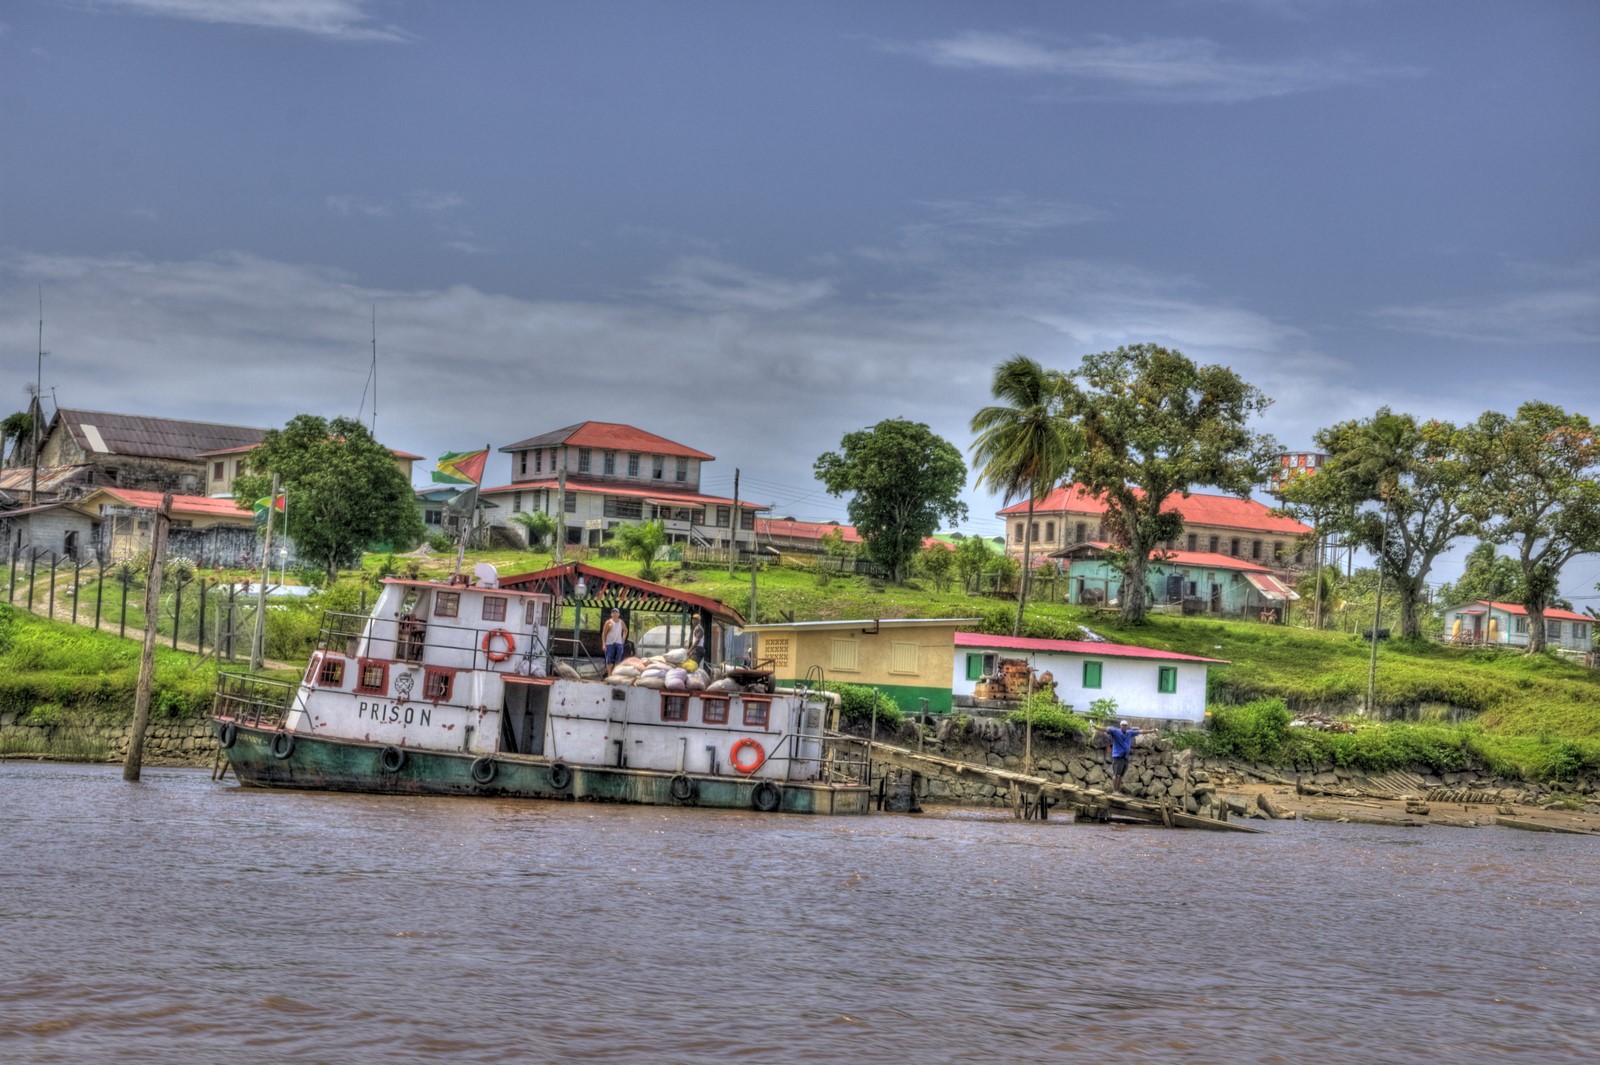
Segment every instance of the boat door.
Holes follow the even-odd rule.
[[[542,755],[544,751],[550,689],[549,684],[507,683],[505,687],[503,718],[502,748],[518,754]]]

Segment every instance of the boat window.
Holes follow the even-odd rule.
[[[665,722],[688,722],[688,696],[682,695],[663,694],[661,708],[661,720]]]
[[[504,621],[506,617],[507,598],[502,596],[485,596],[482,605],[482,619],[488,621]]]
[[[447,592],[441,591],[436,593],[435,599],[434,616],[454,618],[458,616],[460,595],[458,592]]]
[[[546,624],[545,607],[545,601],[536,599],[528,599],[525,606],[525,624],[532,628],[540,627]]]
[[[328,687],[342,687],[344,679],[345,661],[341,658],[329,656],[321,660],[317,678],[317,685]]]
[[[387,680],[388,664],[380,660],[360,659],[358,665],[358,678],[355,690],[359,693],[370,694],[387,694]]]
[[[725,697],[718,697],[702,696],[702,722],[705,724],[726,725],[729,719],[729,699]]]
[[[312,683],[313,679],[316,675],[320,660],[320,655],[314,655],[309,663],[303,681],[308,684]]]
[[[423,697],[435,703],[449,700],[451,693],[455,671],[451,669],[432,667],[424,667]]]
[[[767,727],[770,716],[770,700],[745,697],[743,701],[743,724],[748,727]]]

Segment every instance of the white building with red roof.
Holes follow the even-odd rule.
[[[1529,641],[1529,618],[1526,608],[1519,604],[1478,600],[1444,610],[1444,628],[1446,641],[1464,645],[1494,645],[1526,647]],[[1559,608],[1547,608],[1543,613],[1547,646],[1582,652],[1593,651],[1594,618]]]
[[[767,509],[765,505],[700,492],[702,465],[715,460],[712,455],[626,424],[585,421],[498,448],[511,456],[511,483],[482,489],[480,494],[498,505],[497,522],[519,512],[545,513],[563,523],[565,544],[599,546],[618,525],[661,520],[670,542],[750,548],[755,545],[756,512]]]
[[[1287,570],[1310,565],[1310,552],[1305,544],[1315,530],[1297,521],[1273,513],[1271,508],[1254,500],[1225,495],[1192,492],[1186,496],[1174,492],[1163,505],[1163,510],[1178,513],[1184,520],[1184,530],[1178,539],[1164,545],[1167,549],[1226,556],[1255,562],[1272,569]],[[1090,542],[1103,542],[1109,539],[1104,523],[1107,504],[1078,485],[1059,487],[1034,504],[1032,550],[1035,557]],[[1028,512],[1026,501],[1001,509],[996,515],[1006,522],[1007,553],[1022,557]]]
[[[1003,659],[1023,659],[1036,674],[1050,674],[1059,701],[1082,713],[1100,699],[1114,699],[1118,716],[1141,722],[1201,722],[1205,716],[1208,666],[1229,664],[1225,661],[1144,647],[1099,641],[1053,640],[959,632],[954,635],[955,649],[952,695],[955,706],[970,705],[980,681],[999,674]]]

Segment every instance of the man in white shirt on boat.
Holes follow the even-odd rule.
[[[604,649],[606,666],[608,670],[618,664],[624,659],[627,633],[627,626],[620,613],[620,609],[613,608],[610,616],[604,624],[602,630],[602,641]]]

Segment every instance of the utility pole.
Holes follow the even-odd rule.
[[[732,578],[737,554],[738,533],[742,525],[739,507],[739,492],[740,470],[736,467],[734,480],[733,503],[729,544],[729,562],[728,575]]]
[[[264,633],[267,584],[270,578],[273,515],[280,489],[280,475],[274,472],[267,508],[267,522],[262,551],[262,571],[251,651],[251,670],[263,669],[264,657]]]
[[[554,560],[557,565],[562,563],[564,558],[566,495],[566,470],[564,461],[558,473],[557,528]]]
[[[29,501],[30,505],[37,504],[37,488],[39,468],[39,457],[42,414],[42,360],[46,353],[42,345],[43,327],[42,282],[39,289],[38,354],[36,372],[36,383],[33,397],[31,423],[32,436],[30,492]]]
[[[150,716],[150,702],[154,655],[163,565],[173,493],[165,492],[156,515],[152,535],[151,555],[145,602],[145,628],[133,720],[123,770],[123,779],[132,783],[140,780],[144,739]]]

